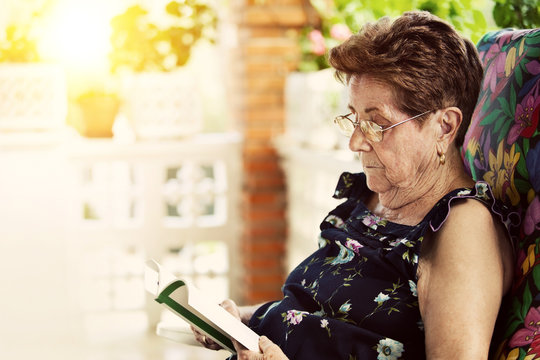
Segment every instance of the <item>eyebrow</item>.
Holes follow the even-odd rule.
[[[369,113],[380,109],[376,108],[378,107],[370,107],[366,109],[365,108],[364,112]],[[349,111],[350,109],[352,112],[356,112],[356,111],[352,105],[350,104],[348,104]]]

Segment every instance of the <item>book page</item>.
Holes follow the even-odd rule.
[[[177,279],[175,275],[164,268],[158,263],[154,260],[149,260],[144,264],[146,265],[144,277],[145,284],[145,288],[151,293],[156,296],[163,291],[165,287]]]
[[[212,302],[198,289],[194,286],[190,286],[188,304],[199,313],[203,315],[220,329],[234,339],[247,348],[254,351],[259,351],[258,341],[259,337],[256,333],[244,324],[241,321],[218,304]]]
[[[198,318],[206,323],[220,333],[224,334],[226,337],[234,339],[247,348],[257,352],[259,351],[258,342],[259,336],[237,318],[211,299],[211,297],[198,289],[190,282],[176,277],[153,260],[149,260],[146,264],[145,279],[145,288],[156,297],[156,301],[160,302],[172,311],[196,327],[204,332],[196,323]],[[234,353],[233,349],[219,341],[206,332],[205,332],[216,341],[229,350]]]

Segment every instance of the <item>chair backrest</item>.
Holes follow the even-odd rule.
[[[492,187],[495,195],[504,205],[511,219],[510,230],[516,249],[515,277],[512,290],[502,307],[493,342],[493,359],[527,359],[540,358],[540,130],[538,126],[540,115],[540,29],[524,30],[505,29],[486,34],[477,45],[485,70],[481,93],[462,150],[465,166],[475,180],[486,180]]]

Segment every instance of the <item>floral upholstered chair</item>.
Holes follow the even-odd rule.
[[[510,230],[516,249],[515,277],[511,293],[503,305],[492,346],[492,359],[540,359],[540,130],[538,126],[540,114],[540,29],[528,30],[515,30],[507,29],[486,34],[477,46],[484,66],[484,78],[480,95],[462,150],[465,165],[475,180],[485,180],[492,186],[495,196],[504,204],[509,220]]]

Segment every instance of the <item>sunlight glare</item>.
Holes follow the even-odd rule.
[[[106,2],[63,1],[59,3],[49,22],[43,35],[42,50],[46,57],[59,61],[68,67],[80,69],[93,69],[107,66],[107,54],[110,48],[110,12],[105,6]]]

